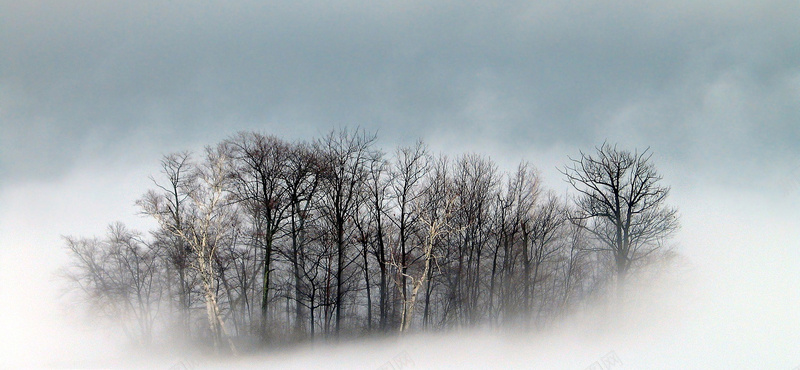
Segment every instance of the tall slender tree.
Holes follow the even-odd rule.
[[[430,160],[427,147],[419,141],[411,147],[401,147],[397,149],[392,169],[392,176],[391,191],[394,204],[394,210],[395,216],[391,218],[397,230],[397,237],[396,244],[399,250],[392,254],[398,256],[399,260],[393,261],[399,270],[400,281],[399,288],[401,302],[408,302],[413,299],[408,294],[408,280],[409,254],[411,247],[410,243],[417,243],[417,240],[410,240],[416,232],[418,227],[419,207],[414,207],[423,194],[423,183],[428,172],[428,164]],[[402,323],[407,321],[405,316],[408,312],[403,305],[401,321],[401,330],[403,330]]]
[[[219,349],[225,340],[231,351],[236,354],[236,349],[226,332],[218,300],[216,261],[217,250],[226,231],[230,230],[231,218],[229,205],[231,200],[227,191],[230,179],[229,174],[230,158],[222,146],[206,148],[205,160],[192,168],[189,179],[185,182],[180,190],[182,196],[189,200],[184,227],[179,228],[173,223],[168,214],[161,212],[164,208],[155,197],[154,202],[145,203],[145,212],[155,218],[161,226],[183,240],[193,253],[192,267],[199,273],[204,296],[209,327],[215,349]]]
[[[155,237],[163,239],[164,244],[169,245],[166,255],[170,265],[177,275],[177,293],[181,331],[184,335],[185,339],[191,336],[191,315],[192,293],[194,285],[192,274],[189,270],[192,262],[193,257],[191,249],[176,231],[186,229],[188,195],[185,191],[191,176],[191,172],[194,165],[189,152],[185,151],[168,154],[161,159],[161,172],[166,182],[159,181],[151,176],[151,180],[158,189],[149,191],[140,199],[136,202],[143,213],[152,215],[159,214],[161,229],[154,232]]]
[[[230,177],[235,180],[235,187],[238,201],[242,203],[249,212],[254,224],[254,239],[262,250],[263,260],[261,274],[262,280],[260,333],[265,341],[268,337],[268,318],[270,298],[272,264],[273,262],[276,238],[282,230],[289,215],[289,209],[292,205],[288,188],[289,184],[293,179],[288,171],[291,152],[289,145],[279,138],[250,132],[243,132],[226,141],[225,145],[229,150],[234,161]]]
[[[352,132],[343,129],[338,131],[333,131],[315,143],[322,163],[321,179],[324,189],[321,199],[320,209],[328,224],[336,254],[335,275],[335,296],[334,300],[335,320],[334,332],[338,338],[341,329],[342,313],[347,280],[346,269],[352,259],[350,254],[353,229],[353,219],[359,208],[360,192],[366,181],[371,148],[376,137],[358,129]]]

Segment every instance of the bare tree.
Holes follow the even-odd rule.
[[[539,175],[535,168],[523,161],[517,168],[516,172],[510,176],[503,193],[498,194],[498,205],[495,212],[497,219],[497,249],[502,249],[503,257],[500,263],[501,294],[497,315],[502,315],[507,320],[515,314],[520,307],[519,294],[517,283],[519,280],[526,281],[528,275],[517,272],[517,266],[521,263],[524,267],[526,263],[523,248],[519,247],[522,239],[523,227],[528,223],[540,193]],[[493,271],[490,289],[490,298],[494,291],[494,273]]]
[[[309,224],[313,223],[315,202],[320,180],[318,159],[311,147],[306,144],[294,144],[290,149],[288,155],[286,185],[289,206],[288,225],[289,244],[284,254],[291,265],[293,280],[295,307],[295,323],[294,330],[296,336],[301,336],[305,320],[303,308],[309,306],[302,303],[303,297],[307,295],[303,294],[303,279],[306,274],[306,262]],[[307,298],[316,298],[313,295]],[[311,325],[313,329],[313,317]]]
[[[153,341],[153,329],[162,293],[162,279],[157,250],[143,241],[140,233],[127,229],[122,223],[114,223],[108,227],[108,234],[103,240],[82,238],[64,237],[72,260],[72,265],[63,272],[74,287],[85,294],[92,309],[113,320],[120,322],[124,331],[130,339],[146,346]]]
[[[407,302],[411,299],[416,299],[408,296],[408,271],[409,264],[408,255],[410,251],[410,236],[416,232],[419,207],[413,206],[423,194],[423,181],[428,171],[428,164],[430,160],[427,147],[419,140],[413,147],[399,147],[396,152],[395,160],[393,164],[391,188],[394,205],[395,216],[390,218],[394,224],[398,232],[396,244],[399,250],[392,255],[399,255],[399,260],[394,262],[399,271],[400,279],[399,290],[402,302]],[[401,320],[401,330],[403,330],[403,323],[407,321],[405,316],[408,312],[404,305]]]
[[[535,207],[530,218],[522,223],[523,243],[524,282],[523,301],[527,316],[525,322],[528,326],[534,309],[535,295],[544,263],[551,257],[559,252],[560,245],[557,240],[564,235],[562,228],[566,220],[565,210],[559,198],[552,193],[548,193],[546,199]]]
[[[420,225],[421,237],[414,240],[414,246],[407,252],[417,255],[410,261],[402,253],[400,261],[392,261],[400,273],[403,281],[409,280],[411,290],[402,295],[402,309],[399,329],[401,333],[408,330],[413,319],[414,311],[420,290],[427,282],[425,315],[427,316],[430,297],[430,285],[432,278],[432,265],[436,260],[435,249],[440,248],[440,240],[447,234],[453,231],[451,223],[455,203],[455,199],[449,182],[445,158],[433,162],[433,170],[429,176],[425,177],[426,183],[420,184],[420,189],[416,195],[411,197],[409,214],[413,214]],[[419,168],[420,178],[414,181],[423,181],[422,177],[427,174],[428,163],[430,159],[425,152],[419,151],[422,147],[418,145],[416,150],[408,153],[416,153],[417,160],[424,159],[425,167]],[[416,172],[413,165],[405,165],[407,174],[399,176],[407,178],[412,174]],[[410,262],[423,265],[416,268],[409,269]],[[408,195],[417,192],[409,190]]]
[[[474,154],[466,154],[457,159],[453,173],[453,182],[456,200],[454,222],[461,238],[460,243],[455,246],[457,253],[456,268],[454,280],[455,286],[451,288],[452,308],[460,315],[463,322],[469,325],[476,324],[480,316],[481,291],[483,257],[492,228],[491,208],[494,204],[497,181],[497,165],[487,157]]]
[[[403,308],[402,319],[400,327],[400,332],[407,331],[411,323],[418,294],[419,289],[424,285],[429,276],[429,272],[431,268],[431,264],[434,259],[433,250],[438,240],[445,234],[452,231],[450,223],[452,216],[452,212],[453,198],[448,198],[445,202],[442,209],[432,209],[425,215],[421,216],[421,221],[425,227],[425,237],[419,248],[420,255],[423,265],[418,274],[412,275],[407,272],[402,272],[403,276],[409,279],[411,284],[411,291],[406,297],[403,302]]]
[[[375,136],[360,130],[352,132],[344,130],[333,131],[316,143],[321,161],[324,166],[321,172],[321,178],[324,189],[321,199],[320,209],[329,226],[336,253],[336,287],[334,304],[335,308],[335,335],[339,335],[341,326],[343,299],[346,290],[345,269],[352,260],[349,255],[351,235],[354,230],[352,221],[359,207],[361,189],[364,185],[367,175],[367,165],[369,161],[371,144],[375,141]]]
[[[575,220],[575,223],[568,223],[566,232],[568,240],[568,247],[561,250],[561,258],[564,263],[560,265],[562,284],[562,297],[560,300],[560,309],[562,314],[565,314],[570,306],[571,300],[576,299],[575,294],[582,294],[582,285],[586,279],[587,270],[591,268],[587,254],[593,252],[588,250],[586,232],[583,226],[584,220]]]
[[[177,275],[177,292],[180,321],[182,331],[187,338],[191,335],[191,312],[192,292],[194,283],[189,270],[192,258],[191,249],[173,230],[184,230],[185,226],[187,195],[183,190],[187,185],[193,165],[190,153],[185,151],[170,154],[163,157],[161,161],[161,172],[167,183],[161,183],[151,176],[151,180],[158,189],[149,191],[140,199],[136,203],[145,214],[158,213],[163,221],[161,230],[152,234],[158,239],[162,239],[168,247],[166,254],[167,259]]]
[[[235,164],[230,176],[235,182],[237,200],[243,203],[253,219],[253,224],[256,225],[254,238],[263,252],[261,304],[261,335],[266,341],[268,334],[267,327],[269,310],[272,263],[276,237],[283,228],[291,205],[288,192],[289,179],[288,170],[290,151],[289,145],[279,138],[255,133],[243,132],[225,142],[225,146],[229,149]]]
[[[576,159],[569,158],[572,162],[561,171],[579,195],[574,199],[575,211],[570,217],[576,224],[590,233],[601,244],[596,249],[608,252],[613,256],[616,268],[618,292],[621,293],[626,274],[633,263],[658,249],[665,238],[669,237],[678,227],[677,209],[667,206],[666,201],[670,188],[660,184],[661,178],[651,161],[652,154],[647,149],[640,153],[623,150],[618,150],[616,146],[605,143],[598,147],[593,155],[581,152],[580,158]]]
[[[437,268],[427,268],[427,275],[425,279],[425,301],[423,311],[423,327],[427,327],[431,321],[432,301],[433,292],[435,287],[434,278],[441,276],[441,270],[439,262],[445,260],[447,236],[454,233],[450,224],[454,208],[452,210],[454,197],[452,179],[450,174],[448,157],[440,154],[430,160],[428,173],[421,200],[422,208],[416,211],[429,219],[423,223],[423,233],[427,232],[419,242],[424,243],[426,239],[431,237],[431,222],[438,222],[442,215],[447,216],[444,220],[447,224],[440,227],[444,230],[435,230],[437,235],[431,240],[433,244],[429,253],[421,253],[430,263],[434,263]],[[428,226],[426,231],[424,226]]]
[[[235,347],[227,336],[218,303],[216,271],[215,270],[217,250],[226,232],[232,228],[232,218],[228,213],[230,200],[227,191],[229,180],[229,156],[221,147],[207,148],[205,161],[193,167],[190,179],[185,182],[180,192],[192,203],[188,206],[184,227],[178,228],[161,210],[165,208],[157,200],[152,203],[146,203],[145,211],[157,220],[162,226],[183,240],[191,249],[194,256],[192,266],[199,274],[204,293],[208,322],[214,345],[217,350],[225,338],[232,352],[236,353]]]
[[[387,246],[388,229],[385,224],[389,207],[389,187],[393,183],[388,161],[384,158],[383,153],[375,151],[370,160],[367,181],[364,193],[364,201],[368,216],[367,229],[369,235],[363,235],[363,237],[372,239],[371,251],[377,261],[379,276],[379,327],[381,331],[387,330],[389,318],[389,264]]]
[[[323,307],[327,309],[330,303],[326,296],[327,291],[329,284],[330,269],[325,265],[326,261],[331,261],[333,252],[330,243],[309,243],[302,248],[298,248],[298,260],[302,262],[298,266],[300,269],[301,278],[299,280],[301,285],[297,291],[300,295],[297,300],[297,304],[301,305],[309,311],[309,330],[311,338],[315,336],[317,328],[321,326],[321,323],[327,320],[328,316],[326,313],[321,318],[318,310]],[[310,239],[316,239],[317,237],[307,238]]]

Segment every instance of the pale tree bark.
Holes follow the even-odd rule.
[[[407,272],[409,264],[410,239],[416,230],[417,226],[418,213],[413,206],[422,195],[422,183],[427,172],[430,159],[426,146],[420,140],[412,147],[398,147],[392,169],[391,185],[394,207],[397,213],[395,217],[390,218],[397,230],[397,239],[396,244],[399,250],[395,254],[399,253],[398,265],[400,276],[400,298],[404,301],[408,301],[408,283]]]
[[[441,210],[433,209],[425,214],[420,216],[420,222],[424,225],[425,231],[425,237],[419,249],[423,265],[421,270],[416,274],[404,272],[401,274],[410,281],[410,292],[403,301],[401,320],[399,331],[401,333],[408,331],[412,321],[419,290],[425,283],[429,275],[429,270],[434,259],[433,249],[436,245],[438,240],[446,234],[452,231],[450,223],[452,216],[453,197],[449,197]]]
[[[191,249],[195,257],[191,266],[199,273],[204,294],[207,316],[215,350],[219,349],[225,339],[232,354],[236,354],[236,347],[227,335],[217,300],[216,287],[215,256],[219,244],[231,221],[228,214],[228,199],[227,194],[229,156],[218,148],[206,148],[207,157],[203,163],[194,167],[191,179],[181,190],[191,202],[185,227],[177,229],[163,213],[155,212],[158,208],[146,211],[162,225],[184,241]]]
[[[408,268],[404,261],[392,261],[404,279],[408,280],[410,284],[410,291],[402,297],[401,319],[399,329],[400,333],[407,331],[411,324],[420,289],[433,277],[431,264],[436,261],[437,255],[433,252],[437,248],[441,248],[440,244],[445,236],[453,231],[452,222],[456,200],[448,170],[446,158],[441,157],[432,162],[432,172],[427,175],[419,195],[414,198],[412,213],[415,214],[421,227],[421,236],[413,252],[416,252],[415,261],[422,261],[421,268]],[[429,284],[426,293],[426,316],[430,303]],[[426,158],[426,163],[431,159]]]

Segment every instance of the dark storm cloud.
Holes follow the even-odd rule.
[[[2,155],[0,180],[57,176],[82,157],[173,150],[195,142],[210,143],[239,129],[260,129],[291,137],[309,137],[338,125],[360,126],[379,131],[384,141],[401,142],[423,137],[430,141],[492,142],[511,153],[561,143],[586,147],[607,139],[637,146],[649,146],[682,163],[692,164],[713,155],[760,162],[765,155],[797,156],[800,139],[800,33],[798,4],[790,1],[693,3],[689,2],[569,2],[434,2],[232,2],[6,2],[0,4],[0,136]]]

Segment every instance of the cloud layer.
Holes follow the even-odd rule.
[[[699,4],[692,2],[505,2],[501,5],[463,2],[292,2],[94,2],[0,2],[0,133],[3,181],[61,176],[78,161],[107,154],[115,158],[155,151],[161,153],[199,143],[208,144],[241,129],[258,129],[304,139],[339,125],[359,126],[378,131],[385,142],[406,142],[420,137],[444,147],[453,142],[505,156],[551,149],[555,145],[585,148],[606,139],[632,146],[651,146],[670,160],[729,179],[730,174],[718,170],[720,162],[756,173],[770,167],[762,162],[799,157],[800,113],[800,5],[792,1],[737,2],[723,1]]]

